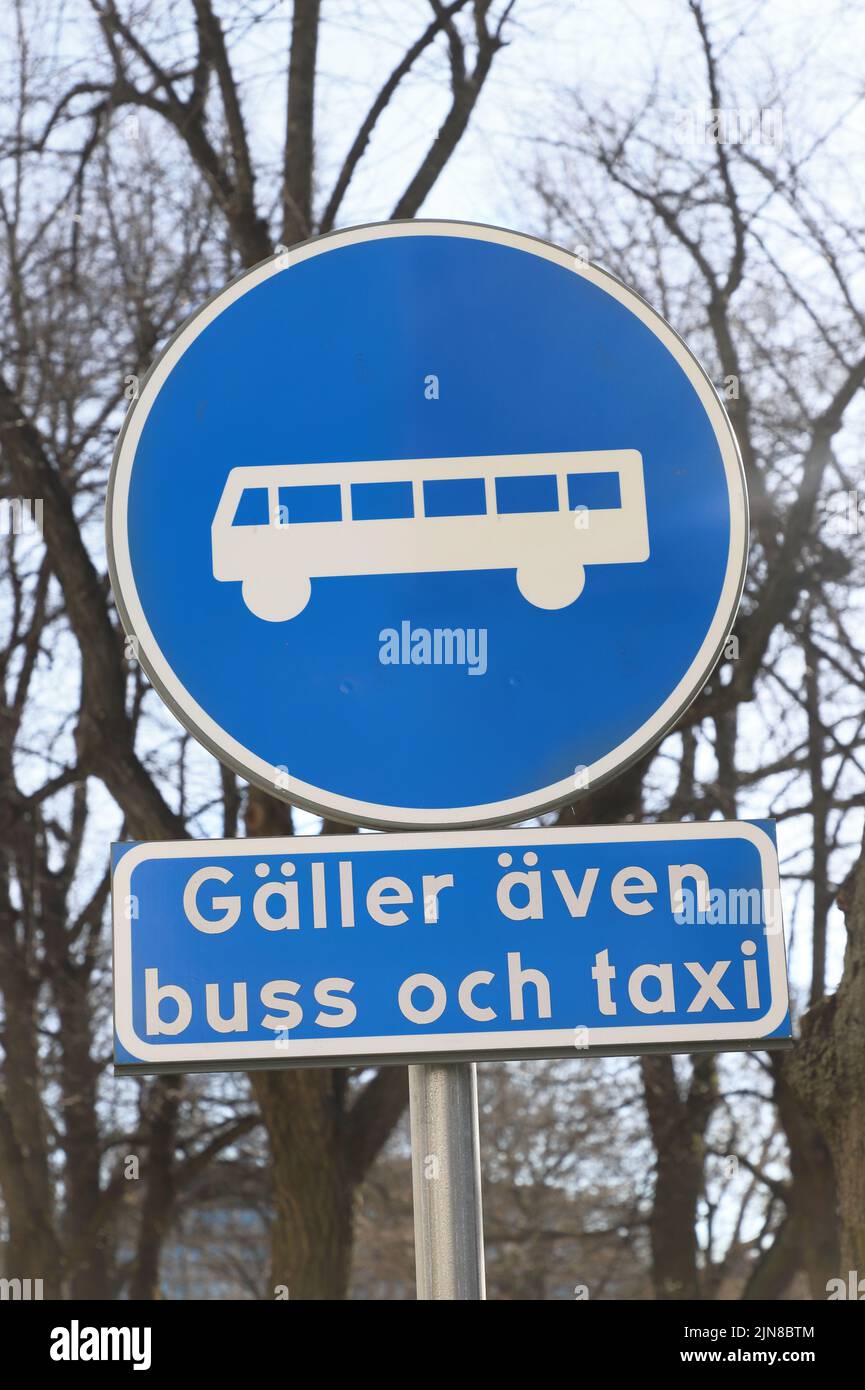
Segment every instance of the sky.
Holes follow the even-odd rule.
[[[469,130],[424,207],[426,215],[506,222],[519,228],[524,197],[515,186],[514,170],[531,156],[531,144],[539,128],[555,139],[563,96],[570,88],[597,100],[640,101],[655,74],[674,72],[683,95],[690,86],[695,104],[703,103],[704,70],[686,0],[517,0],[507,31],[511,40],[497,58]],[[725,96],[725,105],[763,105],[783,72],[798,72],[796,109],[786,109],[786,138],[794,143],[853,103],[862,91],[860,54],[865,46],[865,8],[858,4],[795,0],[731,0],[707,6],[720,57],[735,58],[736,90]],[[351,139],[358,114],[402,52],[406,41],[423,31],[430,13],[426,0],[325,0],[318,76],[322,153],[332,161]],[[415,168],[430,136],[431,111],[446,109],[439,62],[426,57],[407,85],[408,96],[382,122],[379,137],[360,170],[361,177],[345,208],[344,224],[387,216],[407,173]],[[270,29],[250,35],[250,96],[257,93],[258,131],[265,145],[280,146],[283,118],[281,104],[273,102],[273,70],[282,58]],[[826,175],[843,191],[848,174],[836,158],[827,163]],[[865,115],[850,128],[851,150],[865,133]],[[287,42],[290,6],[286,0],[284,25]]]
[[[675,75],[679,104],[668,112],[673,122],[692,104],[696,112],[705,110],[705,70],[686,0],[518,0],[509,26],[510,42],[497,57],[470,128],[424,206],[424,215],[489,222],[537,232],[537,210],[527,204],[523,174],[536,160],[538,132],[552,142],[567,136],[568,93],[577,92],[594,102],[639,107],[652,85]],[[826,5],[817,0],[724,0],[706,5],[713,38],[728,85],[723,104],[745,110],[782,106],[785,155],[808,152],[817,131],[832,132],[824,150],[818,150],[822,195],[828,208],[853,216],[862,211],[861,155],[865,144],[865,113],[860,55],[865,49],[865,5],[841,0]],[[426,0],[333,0],[325,5],[319,61],[319,156],[324,169],[335,169],[372,94],[412,37],[421,32],[429,16]],[[341,214],[342,225],[385,218],[426,149],[431,129],[447,108],[439,61],[427,56],[407,83],[403,98],[386,113]],[[273,78],[282,58],[270,35],[250,34],[249,97],[256,112],[255,129],[265,158],[276,158],[282,139],[283,111],[273,99]],[[782,826],[782,857],[799,871],[810,827]],[[844,933],[836,919],[830,950],[830,984],[836,984],[842,970]],[[794,974],[806,978],[808,932],[802,930],[794,939]],[[743,813],[765,815],[765,788]],[[283,23],[287,42],[291,4],[285,2]],[[807,909],[808,893],[790,916]],[[789,81],[796,95],[791,103],[784,89]]]
[[[686,0],[517,0],[507,32],[511,42],[499,54],[468,132],[425,205],[424,215],[498,223],[537,232],[537,210],[527,204],[522,175],[535,157],[537,131],[553,141],[565,134],[568,92],[577,91],[598,102],[639,105],[655,78],[675,72],[681,102],[703,103],[704,73]],[[865,6],[844,0],[720,1],[707,7],[718,50],[736,79],[724,102],[747,108],[778,102],[784,106],[784,138],[791,150],[805,149],[815,129],[827,129],[851,111],[843,137],[834,137],[822,166],[825,203],[844,211],[862,208],[859,162],[865,134],[860,56],[865,49]],[[321,202],[362,115],[385,76],[429,20],[428,0],[324,0],[318,71],[318,153],[322,176],[318,197]],[[420,62],[397,103],[385,114],[340,216],[342,225],[385,218],[419,162],[447,106],[440,49]],[[219,11],[240,36],[235,53],[258,159],[278,164],[284,127],[284,71],[291,16],[290,0],[275,0],[267,24],[249,26],[248,15],[262,10],[241,0],[221,0]],[[87,70],[87,7],[71,4],[63,12],[83,17],[63,33],[71,58]],[[796,105],[784,101],[784,76],[795,74]],[[840,970],[842,936],[836,932],[832,963],[833,978]],[[315,820],[299,813],[299,829],[312,829]]]

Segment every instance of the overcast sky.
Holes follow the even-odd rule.
[[[422,210],[426,215],[503,223],[531,233],[541,230],[519,171],[531,166],[536,138],[567,135],[567,91],[578,91],[595,106],[609,100],[620,110],[639,106],[656,76],[660,90],[676,90],[668,118],[689,105],[700,111],[705,100],[704,68],[687,0],[516,0],[508,47],[498,57],[469,131]],[[865,138],[861,55],[865,50],[865,3],[811,0],[710,0],[707,11],[716,47],[730,81],[723,102],[743,109],[782,105],[785,153],[807,148],[818,131],[830,133],[822,158],[823,195],[828,206],[847,212],[863,209],[861,167]],[[324,0],[318,79],[317,138],[324,196],[375,91],[429,21],[429,0]],[[424,58],[381,123],[339,217],[343,225],[386,217],[412,175],[448,106],[442,41]],[[242,0],[222,0],[218,8],[231,29],[246,34],[231,51],[241,77],[252,134],[261,161],[279,164],[285,117],[285,67],[292,5],[276,0],[267,22],[250,26],[248,16],[263,10]],[[58,27],[61,47],[81,76],[92,70],[93,18],[85,0],[74,0],[45,12]],[[172,50],[192,45],[191,6],[177,3],[173,11],[187,31],[159,24],[161,36],[178,35]],[[833,932],[832,976],[840,972],[842,932]],[[161,7],[142,7],[145,28]],[[789,102],[783,89],[790,82],[796,97]],[[315,823],[300,813],[299,829]],[[783,837],[792,846],[792,828],[786,825]],[[11,5],[0,25],[11,25]],[[766,814],[762,803],[751,814]]]

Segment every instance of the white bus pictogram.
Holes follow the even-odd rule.
[[[519,591],[528,602],[542,609],[560,609],[573,603],[583,591],[586,565],[643,563],[650,555],[642,459],[636,449],[338,463],[239,466],[230,471],[212,525],[213,576],[218,582],[241,582],[245,606],[261,620],[284,623],[306,608],[313,578],[513,569]]]

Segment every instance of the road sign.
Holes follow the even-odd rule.
[[[540,240],[473,224],[410,220],[330,234],[280,254],[234,281],[186,323],[155,363],[127,417],[113,466],[108,507],[109,560],[115,596],[144,668],[181,721],[222,760],[278,796],[342,819],[379,826],[454,827],[516,820],[575,797],[632,763],[670,728],[706,680],[727,639],[741,591],[746,557],[747,505],[736,442],[716,391],[680,338],[643,300],[608,273]]]
[[[573,1055],[772,1046],[791,1037],[773,824],[716,821],[702,824],[407,834],[119,845],[115,849],[113,880],[116,1065],[148,1072],[438,1059]]]

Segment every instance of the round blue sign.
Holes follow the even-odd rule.
[[[109,566],[117,603],[147,673],[182,723],[224,762],[279,797],[339,819],[375,826],[469,826],[524,818],[577,797],[632,763],[669,729],[709,676],[729,634],[745,577],[748,523],[743,472],[732,428],[711,382],[678,336],[641,298],[607,273],[554,246],[513,232],[463,223],[408,220],[352,229],[301,244],[242,275],[187,321],[155,363],[128,415],[115,454],[108,499]]]

